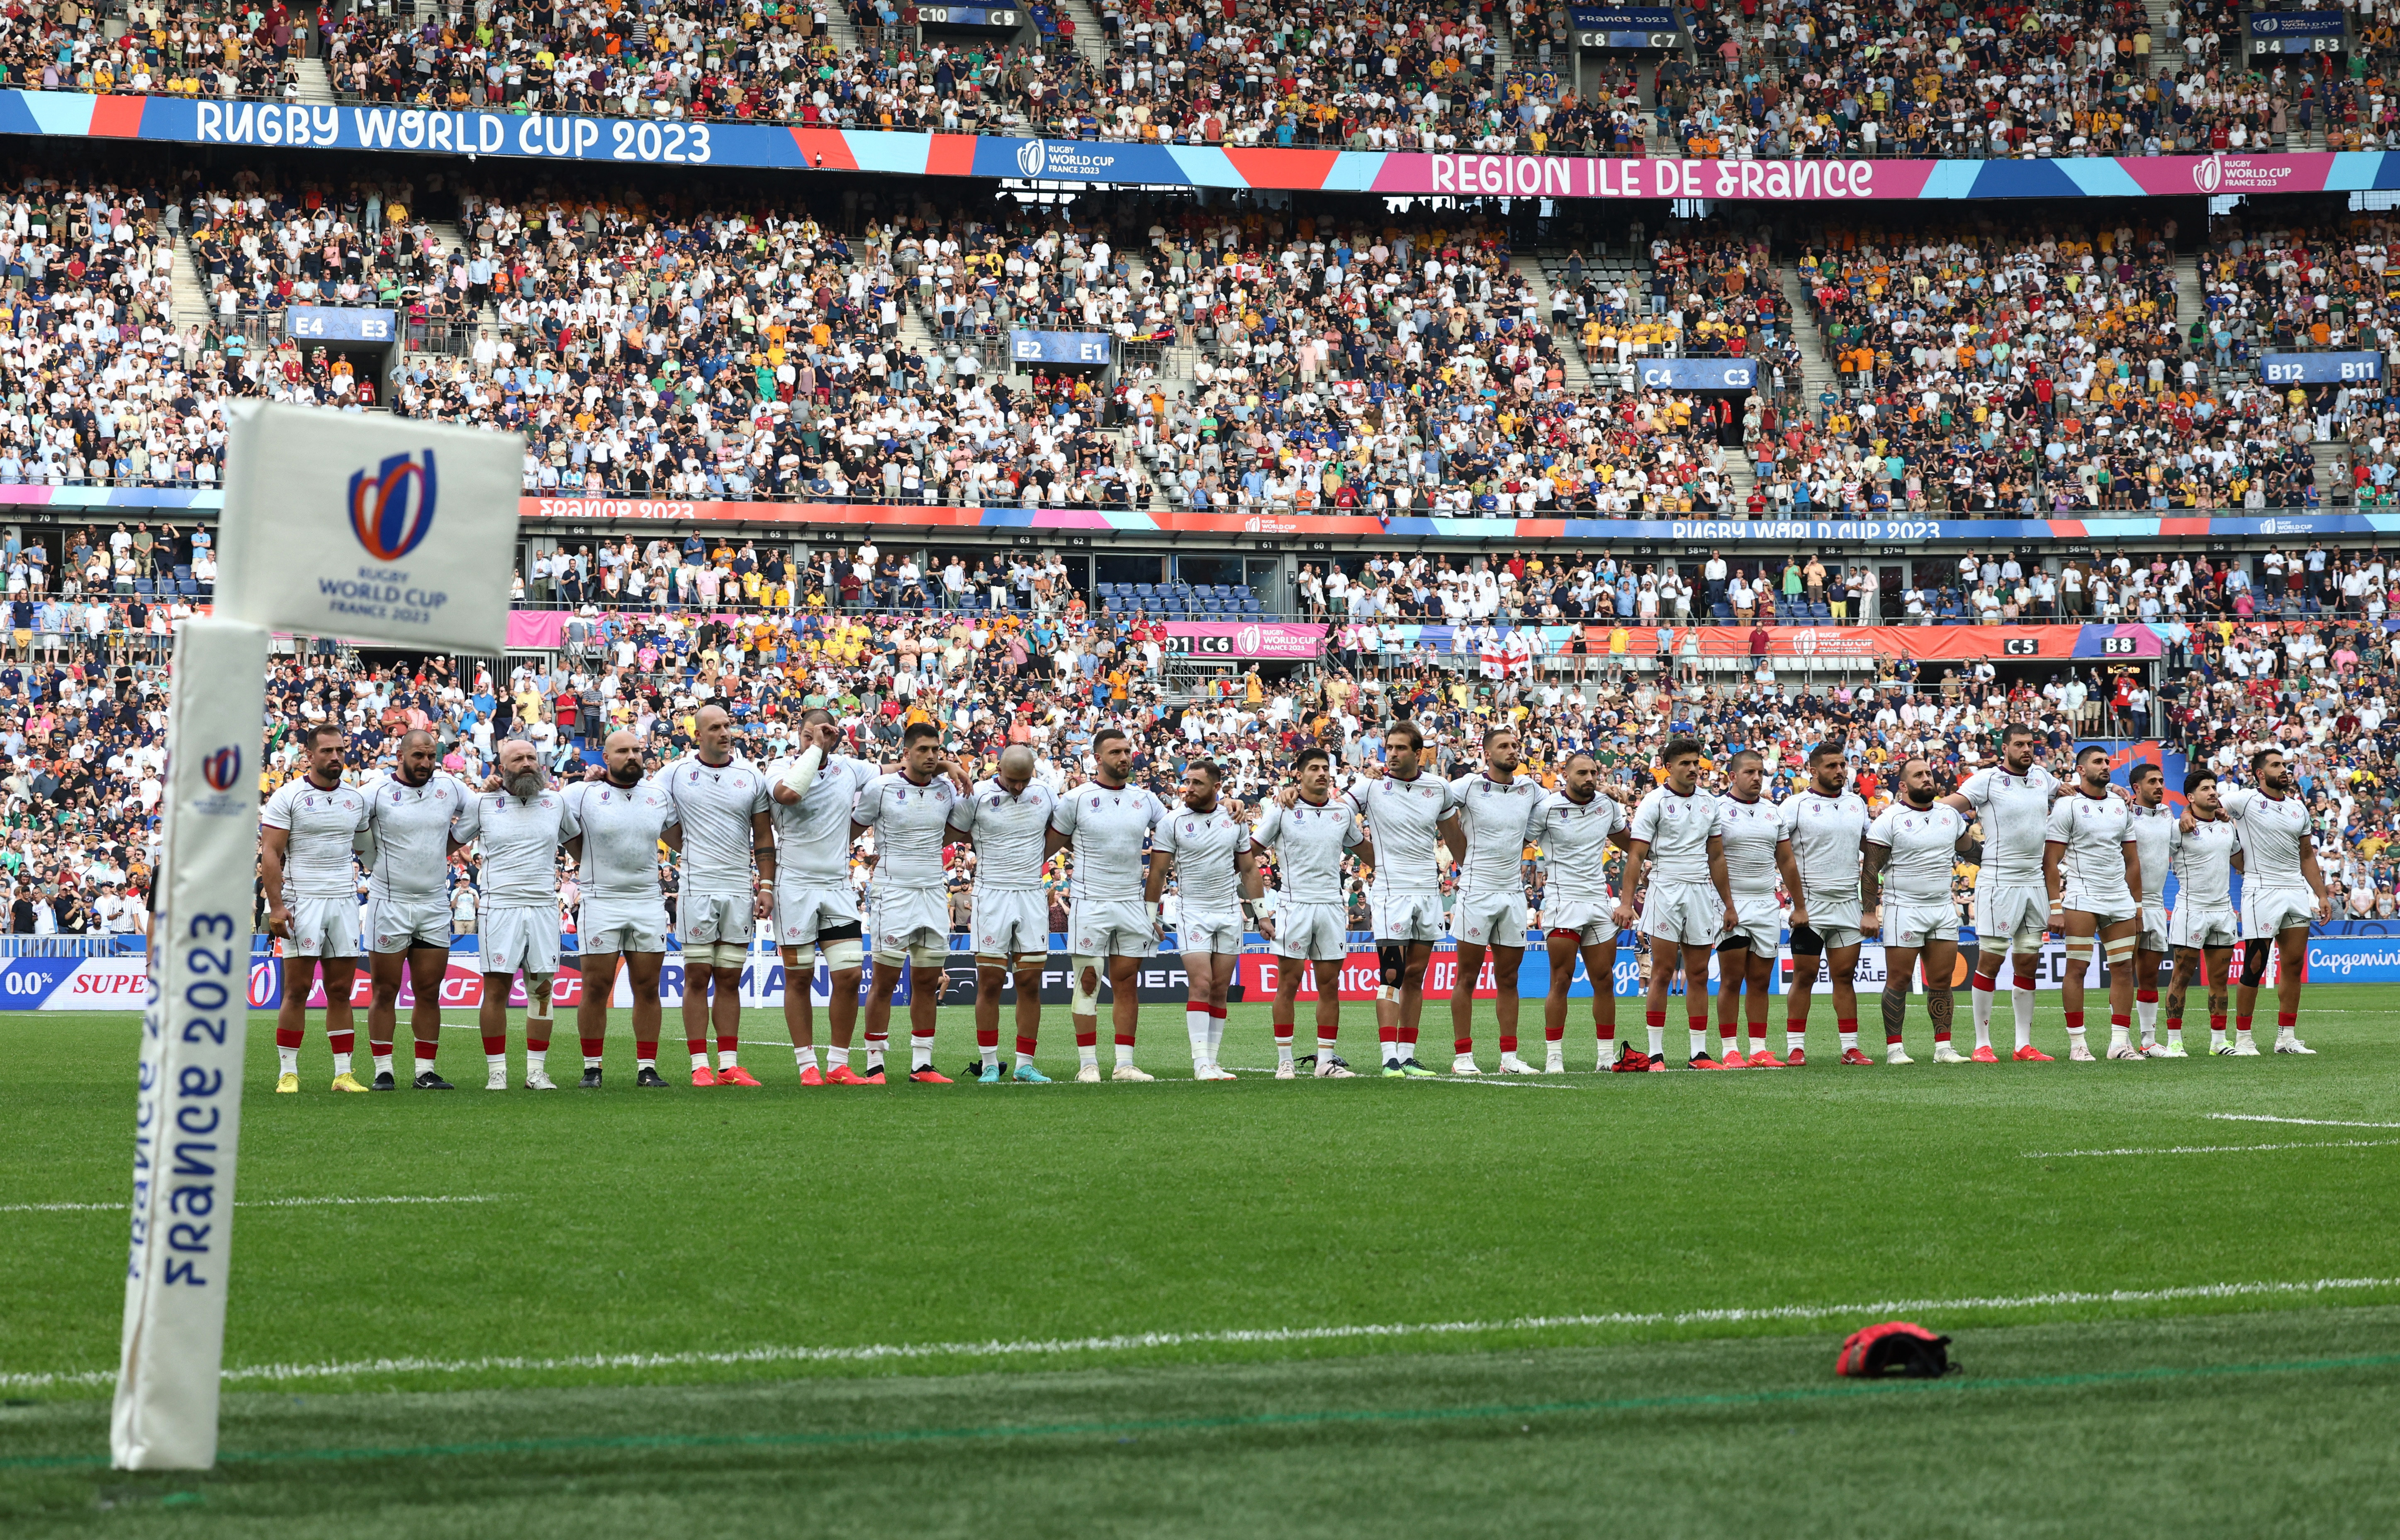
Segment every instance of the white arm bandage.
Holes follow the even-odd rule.
[[[824,763],[825,753],[821,745],[811,744],[799,755],[780,783],[798,796],[804,796],[812,784]]]

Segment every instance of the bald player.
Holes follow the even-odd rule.
[[[450,854],[475,838],[475,794],[438,765],[439,747],[432,734],[421,729],[402,735],[394,775],[367,790],[371,880],[364,924],[371,975],[369,1035],[374,1062],[373,1090],[396,1089],[393,1063],[398,998],[404,975],[413,995],[411,1009],[416,1073],[435,1068],[441,1028],[441,990],[446,975],[452,935],[448,884]]]
[[[757,922],[771,915],[776,855],[765,774],[733,749],[730,717],[720,705],[702,705],[694,721],[694,751],[674,763],[662,777],[683,834],[678,926],[684,948],[683,1017],[694,1086],[759,1084],[738,1062],[741,976]],[[713,1019],[719,1059],[715,1071],[708,1065],[708,1039]]]
[[[1043,884],[1048,829],[1058,802],[1055,792],[1035,779],[1036,758],[1029,747],[1012,744],[999,756],[995,774],[975,784],[950,811],[950,827],[970,841],[975,852],[971,922],[976,970],[975,1021],[980,1065],[975,1078],[981,1083],[997,1083],[1006,1077],[999,1061],[999,1013],[1002,988],[1014,976],[1016,1043],[1014,1079],[1033,1084],[1050,1082],[1034,1064],[1042,1006],[1043,975],[1048,956],[1047,896]]]
[[[481,937],[483,987],[479,1020],[487,1063],[486,1090],[507,1089],[506,1029],[511,992],[520,973],[525,986],[525,1089],[555,1089],[546,1073],[545,1056],[553,1027],[550,997],[559,962],[561,919],[556,862],[561,849],[580,861],[581,830],[562,792],[551,786],[534,745],[521,738],[500,743],[496,757],[502,790],[477,797],[475,824],[483,882]]]
[[[566,788],[567,808],[582,829],[578,871],[583,896],[577,922],[581,962],[578,1029],[583,1058],[582,1089],[601,1089],[607,1021],[620,963],[628,977],[639,1088],[665,1087],[655,1063],[662,1016],[660,984],[668,931],[658,848],[681,849],[681,833],[671,799],[661,784],[646,776],[640,737],[620,729],[605,740],[602,765],[584,780]]]
[[[271,935],[281,941],[282,995],[275,1031],[280,1065],[278,1093],[298,1092],[297,1059],[303,1040],[308,994],[320,971],[325,988],[325,1023],[334,1059],[335,1090],[364,1091],[350,1073],[354,1041],[352,990],[360,945],[360,918],[352,865],[353,844],[365,838],[368,819],[366,795],[342,781],[348,738],[338,727],[319,723],[304,732],[305,772],[276,789],[262,810],[259,865]],[[417,1079],[420,1089],[451,1089],[428,1065]]]
[[[848,1064],[860,1001],[864,928],[851,878],[852,811],[856,797],[878,774],[875,765],[840,752],[845,739],[828,713],[815,708],[802,715],[800,752],[770,767],[769,778],[778,863],[773,886],[773,929],[786,974],[783,1010],[802,1085],[869,1083]],[[817,959],[828,972],[831,1070],[821,1070],[813,1033],[812,980]]]

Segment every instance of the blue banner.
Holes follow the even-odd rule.
[[[2339,352],[2278,353],[2262,355],[2258,361],[2262,381],[2274,385],[2311,385],[2374,382],[2383,378],[2384,360],[2380,352]]]
[[[1755,385],[1756,364],[1751,360],[1724,358],[1639,359],[1636,365],[1639,382],[1643,388],[1702,390],[1748,390]]]
[[[1577,31],[1634,31],[1643,32],[1677,30],[1680,25],[1671,7],[1571,7],[1569,10],[1570,26]]]
[[[1103,367],[1112,361],[1113,335],[1104,333],[1043,332],[1016,330],[1010,333],[1010,356],[1013,361]]]
[[[2255,12],[2249,17],[2249,32],[2255,38],[2290,37],[2297,38],[2337,36],[2344,34],[2346,24],[2344,12],[2336,10]]]
[[[293,306],[286,309],[287,335],[296,340],[392,342],[398,334],[398,312],[388,309],[361,307]]]

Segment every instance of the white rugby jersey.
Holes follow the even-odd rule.
[[[1688,797],[1679,796],[1663,784],[1644,795],[1631,820],[1630,838],[1648,841],[1653,879],[1659,882],[1710,884],[1708,840],[1722,834],[1718,797],[1698,788]]]
[[[564,790],[549,787],[527,799],[506,793],[484,794],[477,798],[478,830],[482,896],[486,905],[524,906],[557,903],[556,858],[560,844],[580,835],[581,826],[568,809]]]
[[[1339,905],[1343,902],[1343,864],[1344,853],[1362,840],[1355,808],[1346,798],[1334,797],[1318,806],[1301,799],[1288,809],[1271,800],[1255,837],[1257,843],[1275,850],[1282,890],[1287,902],[1314,905]]]
[[[1916,906],[1949,903],[1957,855],[1956,845],[1967,829],[1966,819],[1956,809],[1939,801],[1921,811],[1897,799],[1874,819],[1864,837],[1868,842],[1885,847],[1889,852],[1881,876],[1883,890],[1889,898]]]
[[[2132,809],[2134,834],[2139,855],[2144,905],[2153,907],[2164,907],[2164,883],[2170,866],[2172,847],[2180,813],[2162,806],[2156,809]]]
[[[1530,777],[1519,776],[1505,784],[1494,781],[1487,773],[1480,772],[1453,780],[1449,786],[1450,801],[1467,840],[1459,886],[1461,894],[1524,893],[1523,860],[1530,825],[1548,791]]]
[[[899,771],[877,775],[857,796],[851,814],[852,822],[877,830],[877,880],[890,888],[941,891],[947,886],[942,854],[949,838],[950,815],[961,796],[949,777],[939,772],[921,785]]]
[[[977,783],[971,797],[960,798],[950,810],[950,827],[972,835],[977,857],[972,887],[976,893],[1035,891],[1042,887],[1046,835],[1058,802],[1057,795],[1040,780],[1030,781],[1022,792],[1013,795],[994,777]]]
[[[1185,807],[1169,809],[1153,832],[1152,850],[1173,856],[1175,879],[1183,915],[1234,913],[1240,909],[1239,876],[1235,857],[1253,849],[1249,829],[1221,803],[1206,814]]]
[[[428,902],[447,896],[449,840],[455,838],[464,844],[475,839],[476,798],[455,776],[437,769],[423,785],[412,787],[391,777],[366,789],[370,825],[377,844],[376,864],[370,879],[370,895],[375,899]]]
[[[1528,840],[1541,848],[1547,864],[1545,906],[1565,902],[1603,903],[1611,897],[1605,869],[1610,835],[1628,826],[1627,816],[1616,800],[1596,790],[1589,801],[1577,802],[1561,790],[1546,795],[1528,827]]]
[[[1130,784],[1113,790],[1091,780],[1060,795],[1049,826],[1070,838],[1072,896],[1084,901],[1140,903],[1144,896],[1145,843],[1151,830],[1167,814],[1165,805],[1148,790]]]
[[[303,775],[285,783],[271,795],[261,812],[262,825],[290,831],[285,858],[285,901],[299,897],[356,899],[352,850],[353,838],[369,825],[366,795],[358,788],[342,784],[330,790],[317,787]]]
[[[1978,882],[2012,886],[2039,886],[2043,881],[2043,858],[2050,811],[2061,782],[2045,768],[2036,763],[2022,777],[1993,767],[1976,771],[1960,784],[1958,791],[1978,811],[1984,833],[1984,858],[1978,868]]]
[[[1774,852],[1781,834],[1780,810],[1763,797],[1748,803],[1728,796],[1719,796],[1718,804],[1722,840],[1731,892],[1738,896],[1773,896],[1779,883]]]
[[[661,775],[683,829],[681,892],[686,895],[747,895],[754,890],[752,816],[773,806],[766,789],[765,774],[752,762],[737,755],[723,765],[708,765],[694,753],[676,761]]]
[[[2296,792],[2277,799],[2254,787],[2234,787],[2220,792],[2226,816],[2233,821],[2245,859],[2244,884],[2266,889],[2311,891],[2301,870],[2301,857],[2311,832],[2311,819],[2305,805]]]
[[[1790,843],[1804,893],[1807,902],[1857,900],[1861,895],[1861,854],[1872,817],[1863,799],[1851,790],[1828,797],[1811,788],[1786,799],[1780,807],[1780,838]]]
[[[2131,903],[2123,864],[2123,846],[2136,839],[2132,808],[2116,796],[2093,797],[2080,790],[2058,800],[2050,814],[2046,838],[2065,847],[2060,867],[2064,883],[2098,901],[2117,899]]]
[[[824,757],[814,780],[795,805],[773,801],[770,788],[768,802],[776,837],[778,878],[813,886],[844,885],[850,881],[851,814],[859,793],[879,774],[875,766],[862,759],[838,755]],[[768,773],[770,788],[791,770],[794,756],[776,761]]]
[[[2197,828],[2189,836],[2181,831],[2179,820],[2170,824],[2170,850],[2171,868],[2178,882],[2177,907],[2183,909],[2231,910],[2230,858],[2240,842],[2237,831],[2230,819],[2221,816],[2208,820],[2196,820]]]
[[[1421,770],[1413,780],[1402,781],[1387,774],[1356,781],[1344,795],[1371,830],[1376,863],[1371,884],[1376,892],[1391,894],[1439,893],[1444,860],[1440,852],[1438,826],[1452,809],[1451,785],[1436,775]]]
[[[583,841],[578,878],[587,899],[653,902],[662,897],[658,852],[660,838],[676,820],[672,799],[655,779],[646,778],[629,789],[606,781],[574,783],[566,788],[566,808],[581,829]]]

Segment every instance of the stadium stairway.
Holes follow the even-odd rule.
[[[1531,283],[1539,297],[1539,312],[1546,325],[1549,316],[1549,298],[1560,279],[1553,273],[1553,263],[1563,266],[1563,254],[1552,259],[1537,253],[1520,252],[1513,257],[1512,267]],[[1592,388],[1591,374],[1582,356],[1582,345],[1571,327],[1566,335],[1555,337],[1568,390],[1587,394]]]
[[[1058,9],[1072,19],[1075,34],[1075,47],[1080,57],[1096,69],[1107,70],[1111,61],[1111,50],[1103,34],[1100,17],[1091,0],[1057,0]]]
[[[211,311],[207,287],[198,271],[187,240],[180,230],[174,240],[171,274],[171,314],[174,324],[179,327],[207,323]]]
[[[2151,38],[2150,66],[2154,78],[2171,68],[2179,72],[2184,61],[2184,56],[2179,44],[2168,41],[2165,14],[2170,7],[2169,0],[2145,0],[2145,9]]]
[[[428,225],[440,246],[445,259],[468,248],[469,243],[463,230],[457,223],[448,221],[428,221]],[[495,308],[487,303],[478,314],[478,325],[497,330],[499,320]]]
[[[304,57],[294,61],[297,84],[297,100],[304,103],[331,105],[334,101],[330,77],[323,61],[316,58]]]
[[[1793,315],[1793,336],[1800,357],[1805,410],[1813,416],[1819,398],[1827,390],[1840,391],[1839,376],[1826,354],[1825,339],[1813,315],[1813,302],[1793,267],[1780,265],[1778,269],[1781,288]]]

